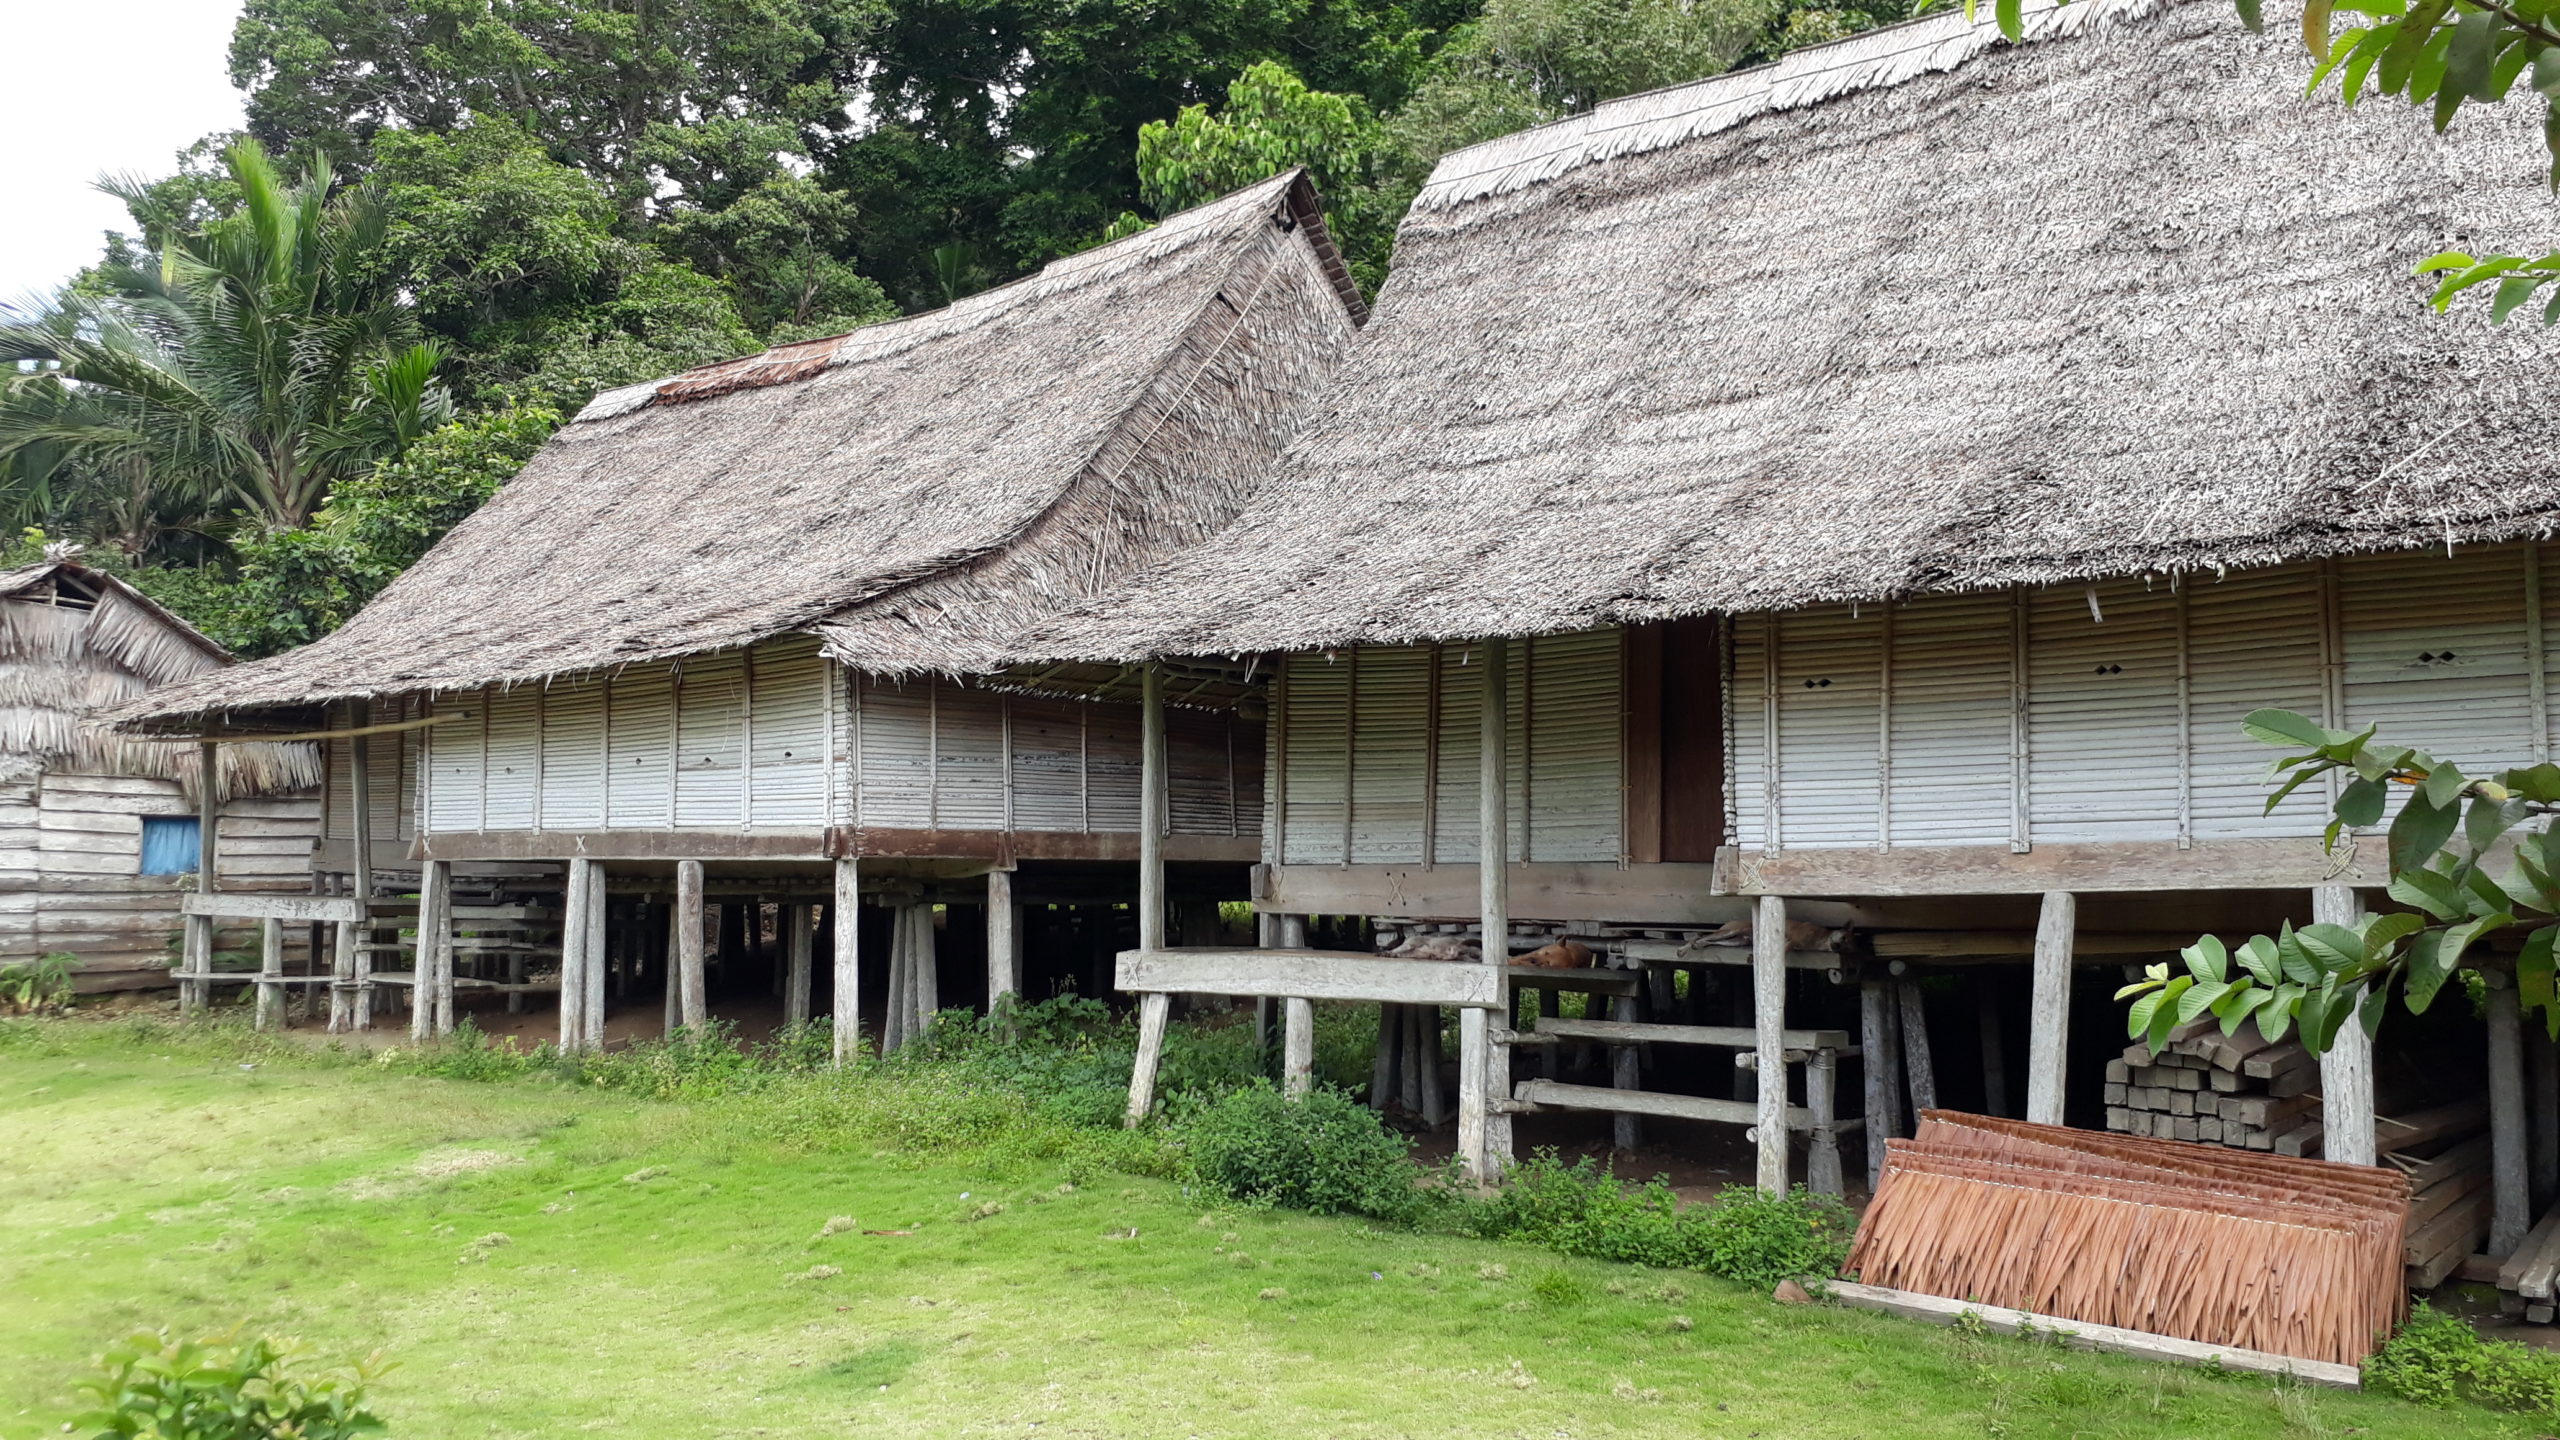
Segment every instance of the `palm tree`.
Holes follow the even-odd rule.
[[[293,185],[283,183],[260,145],[244,139],[224,154],[238,204],[192,231],[160,236],[155,265],[107,266],[101,295],[67,291],[50,306],[20,317],[0,316],[0,362],[14,362],[22,372],[0,385],[0,467],[12,474],[9,501],[63,503],[65,488],[112,486],[121,496],[106,509],[130,512],[136,476],[147,477],[154,515],[191,504],[211,513],[232,510],[270,528],[298,528],[318,509],[336,480],[366,471],[451,415],[451,396],[433,379],[440,353],[415,338],[415,323],[382,256],[388,218],[376,193],[361,185],[334,195],[331,168],[317,159]],[[109,192],[137,199],[133,186],[109,182]]]

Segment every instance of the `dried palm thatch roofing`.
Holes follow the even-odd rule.
[[[361,696],[480,688],[739,646],[827,622],[830,649],[851,664],[939,663],[938,631],[1003,633],[1229,521],[1260,479],[1366,310],[1325,233],[1312,185],[1294,171],[1173,217],[1150,231],[1056,261],[1035,275],[931,312],[599,395],[494,499],[336,634],[298,651],[174,689],[124,714],[126,726],[172,732],[217,717]]]
[[[199,783],[198,751],[193,746],[118,735],[98,715],[159,688],[230,667],[231,655],[178,617],[115,576],[62,560],[0,572],[0,780],[19,780],[49,769],[173,780],[193,795]],[[320,782],[317,747],[304,744],[227,745],[218,753],[223,795],[258,795],[309,789]]]
[[[2410,266],[2443,247],[2545,247],[2557,215],[2525,107],[2470,109],[2444,138],[2405,103],[2306,98],[2299,40],[2244,32],[2223,0],[2031,2],[2022,46],[1950,12],[1792,55],[1771,67],[1632,98],[1445,157],[1405,223],[1377,315],[1269,486],[1222,537],[1039,637],[1022,658],[1112,659],[1559,631],[1620,622],[2134,573],[2249,566],[2326,554],[2548,533],[2560,517],[2560,454],[2546,389],[2560,337],[2525,320],[2493,330],[2477,302],[2438,318]]]

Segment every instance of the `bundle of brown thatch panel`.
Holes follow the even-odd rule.
[[[2200,1342],[2355,1365],[2399,1322],[2405,1303],[2401,1249],[2409,1197],[2407,1179],[2396,1171],[1933,1110],[1923,1112],[1917,1138],[1890,1141],[1883,1172],[1844,1270],[1864,1283]]]

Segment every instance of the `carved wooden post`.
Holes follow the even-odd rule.
[[[1758,1092],[1755,1130],[1758,1188],[1773,1194],[1786,1193],[1789,1175],[1786,1060],[1783,1041],[1787,945],[1787,906],[1782,896],[1760,896],[1754,923],[1752,966]]]
[[[2063,1125],[2073,939],[2076,921],[2076,899],[2071,893],[2055,891],[2044,894],[2034,943],[2026,1119],[2046,1125]]]

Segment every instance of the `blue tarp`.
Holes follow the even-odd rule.
[[[197,868],[199,845],[199,820],[194,817],[144,817],[143,822],[140,874],[193,874]]]

